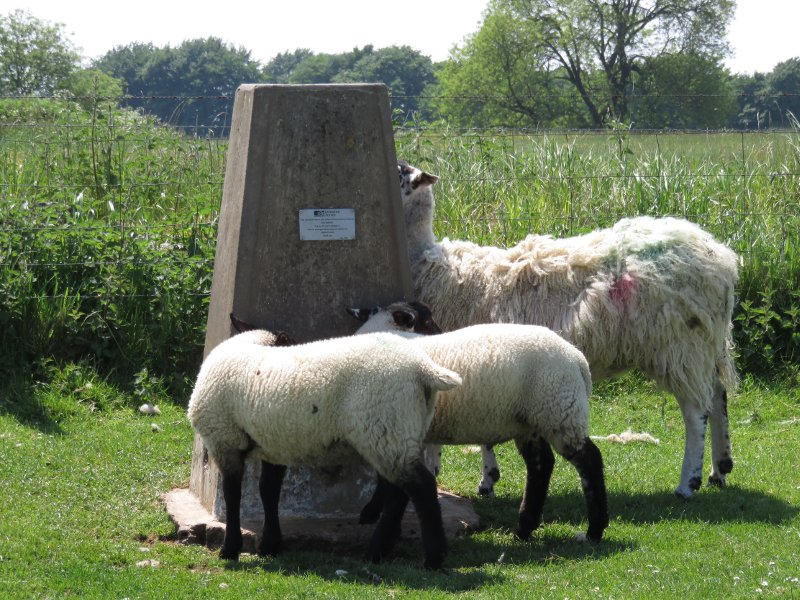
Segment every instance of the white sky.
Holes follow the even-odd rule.
[[[251,51],[252,58],[265,63],[281,52],[307,47],[314,52],[339,53],[369,44],[377,48],[395,45],[407,45],[436,61],[445,59],[450,49],[478,29],[488,0],[395,0],[390,2],[377,0],[264,0],[255,3],[196,0],[136,0],[125,2],[82,0],[0,0],[0,14],[5,15],[17,8],[25,9],[38,19],[63,24],[65,33],[86,59],[100,57],[113,47],[135,42],[151,42],[157,46],[178,46],[183,40],[213,36]],[[737,0],[737,12],[729,31],[729,39],[736,54],[725,63],[734,73],[770,72],[778,62],[800,55],[797,27],[800,22],[800,0]]]

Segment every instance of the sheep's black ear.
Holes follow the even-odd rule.
[[[419,177],[418,181],[418,185],[432,185],[436,183],[440,178],[437,176],[423,171]]]
[[[375,312],[371,309],[361,308],[347,307],[346,309],[349,314],[357,319],[362,322],[366,322],[368,319]]]
[[[401,329],[412,330],[415,328],[416,320],[416,313],[411,310],[397,309],[392,312],[393,320]]]
[[[417,301],[413,301],[408,304],[416,311],[417,317],[414,330],[417,333],[429,335],[441,334],[442,330],[441,329],[433,318],[432,313],[427,305]]]
[[[279,332],[275,332],[276,338],[274,345],[279,347],[295,345],[295,341],[286,333],[282,331],[277,331]]]
[[[230,313],[230,319],[233,326],[236,331],[240,333],[257,329],[259,328],[255,326],[242,320],[237,317],[232,313]]]

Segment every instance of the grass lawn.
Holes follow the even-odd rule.
[[[494,499],[476,498],[480,456],[467,447],[446,447],[441,485],[473,499],[486,529],[453,541],[444,572],[422,571],[419,544],[402,542],[388,562],[377,566],[362,561],[360,553],[327,548],[313,550],[288,547],[277,559],[264,559],[245,554],[238,565],[219,560],[216,553],[197,546],[182,546],[174,541],[174,528],[158,498],[163,491],[188,484],[192,435],[183,407],[162,401],[160,416],[144,417],[137,411],[138,400],[99,383],[55,390],[51,384],[37,388],[24,407],[6,398],[0,407],[0,595],[5,598],[140,598],[363,597],[612,598],[749,598],[765,596],[800,597],[800,389],[746,381],[729,406],[735,465],[726,489],[704,487],[691,501],[674,498],[683,446],[683,426],[675,400],[631,376],[618,383],[597,386],[593,399],[592,434],[646,431],[660,440],[660,444],[597,442],[605,458],[611,523],[601,544],[577,543],[574,536],[586,528],[584,505],[575,471],[558,457],[542,526],[525,544],[512,536],[524,476],[512,443],[497,447],[503,473]]]

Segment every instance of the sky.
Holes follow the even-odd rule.
[[[150,42],[157,46],[176,46],[186,39],[217,37],[228,43],[251,51],[251,58],[266,63],[279,53],[306,47],[316,53],[340,53],[370,44],[377,48],[405,44],[436,61],[445,59],[454,45],[463,45],[465,37],[478,30],[488,0],[393,0],[263,0],[244,9],[245,2],[231,4],[201,0],[138,0],[127,2],[72,0],[0,0],[0,16],[21,7],[40,20],[63,24],[66,36],[79,50],[86,61],[101,56],[114,47],[136,42]],[[797,27],[800,22],[800,0],[737,0],[737,12],[727,35],[735,53],[725,64],[735,73],[770,72],[777,63],[800,55]]]

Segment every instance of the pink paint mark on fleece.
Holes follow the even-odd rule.
[[[614,281],[609,291],[611,299],[615,302],[623,304],[629,300],[633,292],[635,285],[635,280],[629,274],[625,273]]]

